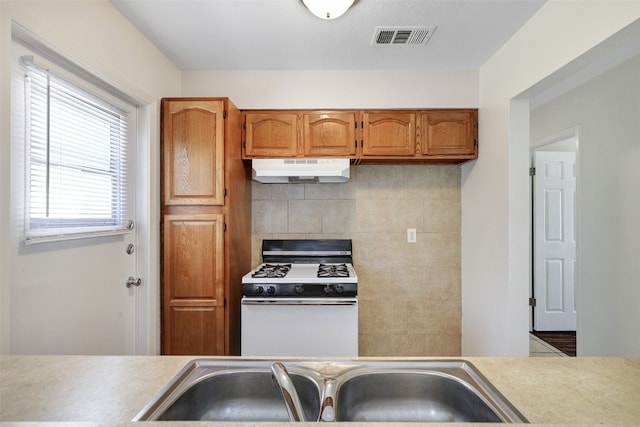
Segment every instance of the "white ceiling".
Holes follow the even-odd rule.
[[[362,69],[477,69],[487,60],[544,4],[545,0],[358,0],[346,14],[334,20],[322,20],[312,15],[299,0],[111,0],[112,4],[160,49],[181,70],[295,70]],[[427,45],[402,46],[371,46],[376,27],[408,27],[437,27]]]

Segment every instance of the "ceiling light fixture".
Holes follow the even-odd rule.
[[[339,17],[345,13],[353,4],[355,0],[302,0],[302,1],[309,11],[316,16],[322,19],[334,19]]]

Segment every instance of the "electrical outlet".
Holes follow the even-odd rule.
[[[415,228],[408,228],[407,231],[407,242],[410,243],[416,243],[416,239],[417,235],[416,230]]]

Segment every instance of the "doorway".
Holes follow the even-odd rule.
[[[576,160],[579,143],[577,129],[563,135],[550,138],[532,149],[532,243],[532,299],[531,320],[532,330],[536,332],[545,332],[547,336],[552,336],[554,332],[571,332],[575,335],[576,328],[575,267],[576,254],[575,227],[576,195]]]
[[[147,354],[153,338],[149,333],[151,318],[146,315],[150,304],[151,282],[137,280],[139,273],[149,271],[147,249],[139,250],[139,242],[146,244],[149,239],[148,179],[146,175],[148,160],[148,109],[137,107],[138,101],[125,99],[66,67],[68,59],[15,24],[12,28],[12,55],[11,168],[12,184],[9,207],[11,218],[10,257],[10,352],[17,354]],[[116,107],[125,119],[128,135],[125,152],[118,159],[130,173],[125,184],[111,186],[119,190],[118,196],[126,207],[117,218],[123,218],[122,225],[100,233],[52,234],[27,244],[23,230],[27,219],[26,208],[27,144],[25,111],[27,103],[25,69],[27,63],[19,61],[23,57],[34,63],[70,88],[82,87],[82,93],[92,91],[87,97],[69,96],[65,99],[89,99],[94,103],[104,102]],[[74,110],[95,112],[84,103],[76,102]],[[83,217],[75,211],[79,204],[69,203],[72,218]],[[82,178],[72,188],[84,189]],[[100,169],[96,166],[92,173],[99,175]],[[73,166],[84,173],[88,168],[83,169]],[[100,151],[100,159],[107,157]]]

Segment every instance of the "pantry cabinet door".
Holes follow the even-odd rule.
[[[191,304],[185,305],[176,304],[169,307],[168,316],[170,320],[165,323],[163,342],[163,354],[168,355],[224,355],[224,308],[206,304],[198,305]]]
[[[416,131],[416,114],[412,112],[365,112],[363,115],[363,140],[362,153],[363,157],[372,156],[381,156],[385,157],[402,156],[413,156],[415,153]]]
[[[163,227],[163,287],[162,292],[163,304],[163,354],[224,354],[224,227],[223,214],[169,214],[164,216]]]
[[[342,156],[354,156],[356,152],[356,112],[312,112],[303,114],[303,125],[304,153],[305,157]]]
[[[182,100],[164,100],[162,106],[162,128],[164,205],[224,205],[224,101]]]

